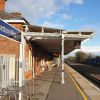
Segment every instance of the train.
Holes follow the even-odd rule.
[[[83,61],[81,62],[83,63],[90,64],[94,65],[92,64],[96,65],[100,65],[100,57],[96,58],[92,58],[86,59]]]

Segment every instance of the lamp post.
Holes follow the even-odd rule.
[[[64,84],[65,83],[64,76],[64,34],[62,32],[62,44],[61,42],[62,46],[61,57],[61,59],[62,63],[61,61],[62,66],[62,70],[61,74],[62,78],[61,83]]]

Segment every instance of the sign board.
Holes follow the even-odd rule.
[[[0,20],[0,34],[13,39],[19,41],[21,40],[21,35],[20,37],[21,33],[18,29],[17,29],[5,22],[1,19]]]

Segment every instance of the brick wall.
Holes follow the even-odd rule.
[[[2,36],[0,36],[0,54],[15,54],[17,58],[18,56],[19,58],[19,43],[17,42]]]
[[[27,80],[31,80],[33,77],[32,78],[33,74],[32,70],[30,70],[24,73],[26,81]]]
[[[43,48],[38,45],[33,43],[32,45],[33,51],[32,49],[33,55],[33,56],[35,60],[33,64],[34,64],[34,68],[35,76],[38,76],[43,70],[43,66],[47,71],[49,67],[53,62],[51,61],[54,59],[50,59],[49,54],[49,52]]]
[[[0,36],[0,54],[15,54],[17,58],[18,56],[19,58],[19,52],[20,46],[18,42],[2,36]],[[21,31],[23,31],[23,28],[22,23],[10,23],[10,24]]]
[[[23,31],[23,24],[21,23],[8,23],[11,25],[18,29],[18,30]]]

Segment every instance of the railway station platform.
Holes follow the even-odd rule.
[[[100,100],[100,89],[98,88],[85,78],[76,71],[66,64],[65,65],[65,84],[61,84],[61,67],[52,67],[54,68],[50,71],[49,69],[49,71],[45,71],[35,78],[36,79],[30,80],[30,83],[33,85],[28,89],[27,85],[26,87],[22,87],[24,88],[23,97],[24,97],[23,100]],[[15,100],[12,96],[12,99],[8,99],[8,96],[1,99],[0,100],[14,100]],[[17,98],[15,99],[17,100],[18,100],[18,90],[16,94]],[[27,89],[27,93],[25,92]],[[31,89],[31,94],[30,92]]]
[[[76,81],[74,82],[76,86],[77,88],[78,86],[78,89],[83,97],[84,97],[84,100],[100,100],[100,89],[93,84],[88,80],[76,71],[69,66],[67,65],[65,65],[65,71],[66,69],[68,73],[70,73],[71,78],[72,76],[72,80]],[[88,68],[87,70],[89,70]]]
[[[80,76],[78,78],[78,79],[76,79],[75,79],[77,75],[77,72],[72,70],[73,69],[69,69],[71,68],[67,66],[69,65],[65,65],[65,84],[61,84],[61,68],[59,67],[55,67],[51,70],[53,71],[47,71],[43,72],[40,76],[36,77],[36,79],[34,81],[34,89],[33,98],[31,99],[36,100],[91,100],[89,96],[84,92],[83,87],[82,89],[78,83],[78,80],[79,79],[81,80],[82,81],[81,84],[85,85],[84,80],[82,80],[80,79],[82,78],[79,78]],[[96,100],[100,100],[98,99],[93,99]],[[91,90],[90,92],[92,92]]]

